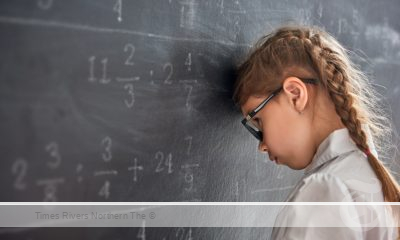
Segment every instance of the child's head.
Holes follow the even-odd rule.
[[[360,124],[366,122],[356,98],[352,97],[346,97],[356,92],[358,87],[346,81],[355,70],[350,66],[350,62],[344,50],[336,40],[324,32],[314,28],[298,27],[283,27],[264,37],[257,43],[255,48],[248,58],[239,68],[240,78],[236,86],[235,97],[244,115],[254,109],[275,90],[282,87],[281,91],[269,101],[257,115],[252,119],[259,127],[263,134],[263,139],[259,145],[260,151],[267,151],[271,159],[278,158],[278,162],[294,169],[303,169],[309,164],[319,144],[332,130],[344,127],[342,121],[360,135],[354,136],[362,150],[368,148]],[[315,84],[305,83],[302,79],[315,79]]]
[[[282,164],[294,169],[303,169],[309,164],[322,140],[326,138],[329,133],[336,129],[343,128],[344,126],[335,110],[335,107],[326,92],[321,88],[317,77],[302,69],[295,70],[291,73],[283,78],[282,84],[282,88],[277,95],[272,97],[251,120],[258,129],[262,131],[262,140],[259,141],[259,150],[263,152],[268,152],[270,159],[275,160],[278,164]],[[241,106],[241,110],[244,116],[259,106],[269,95],[257,95],[250,95],[245,103]],[[314,83],[304,82],[311,79]]]
[[[278,162],[294,169],[302,169],[310,163],[319,145],[333,130],[345,127],[349,130],[350,136],[361,151],[367,152],[369,148],[365,133],[360,124],[368,124],[374,137],[373,141],[379,145],[380,137],[390,132],[387,124],[388,120],[382,109],[377,107],[378,102],[377,93],[372,87],[365,75],[352,63],[345,48],[333,37],[326,32],[316,27],[294,26],[286,26],[278,29],[260,39],[244,62],[239,67],[239,78],[235,85],[234,100],[240,107],[245,116],[278,89],[277,95],[273,96],[249,122],[256,126],[262,133],[259,149],[269,153],[270,159],[278,157]],[[398,199],[398,188],[386,168],[371,153],[367,156],[381,182],[389,182],[390,191],[384,189],[385,195],[389,199]]]

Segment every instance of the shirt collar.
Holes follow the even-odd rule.
[[[304,174],[307,175],[313,170],[325,163],[337,157],[338,156],[354,150],[357,150],[358,148],[350,136],[347,128],[341,128],[343,129],[338,129],[330,133],[320,144],[312,160],[308,166],[304,170]],[[378,157],[374,144],[372,140],[372,136],[369,128],[367,124],[362,124],[362,128],[367,136],[367,140],[371,153]]]

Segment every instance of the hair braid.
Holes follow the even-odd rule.
[[[342,68],[343,64],[340,59],[335,56],[336,54],[327,48],[322,48],[321,54],[319,60],[326,63],[326,68],[327,77],[326,82],[328,91],[331,98],[335,105],[335,108],[343,123],[348,129],[351,137],[359,149],[366,153],[369,161],[376,173],[381,183],[385,183],[386,178],[393,178],[383,165],[373,154],[369,152],[369,147],[367,143],[367,138],[365,133],[361,126],[361,122],[359,119],[358,113],[353,104],[354,102],[353,93],[348,85],[348,78]],[[396,185],[390,186],[390,184],[383,184],[382,189],[386,200],[391,201],[400,201],[399,189]],[[389,191],[392,186],[395,191]]]
[[[353,97],[355,94],[349,84],[349,78],[346,74],[346,71],[341,67],[345,65],[337,55],[338,54],[327,47],[322,46],[318,35],[315,35],[311,38],[307,38],[303,39],[306,49],[310,50],[311,55],[313,62],[320,65],[317,69],[321,69],[325,73],[320,73],[322,83],[325,84],[329,94],[335,106],[336,111],[340,117],[342,122],[347,128],[352,139],[358,148],[365,153],[372,168],[376,174],[382,185],[382,191],[384,196],[384,200],[388,202],[400,202],[400,189],[394,178],[380,160],[379,160],[371,153],[367,142],[367,138],[365,133],[361,126],[362,123],[360,119],[359,114],[354,104],[355,100]],[[399,221],[398,210],[394,209],[396,220]],[[400,240],[400,228],[398,228],[399,238]]]

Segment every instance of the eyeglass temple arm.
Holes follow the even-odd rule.
[[[251,119],[253,116],[257,114],[257,113],[269,100],[270,99],[283,89],[283,87],[281,87],[275,91],[266,99],[254,110],[250,112],[242,122],[243,124],[247,121]],[[313,84],[317,84],[317,80],[316,79],[306,78],[298,78],[301,79],[303,82]]]

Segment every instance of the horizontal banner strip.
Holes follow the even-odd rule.
[[[0,205],[0,227],[144,227],[266,227],[361,227],[397,227],[398,225],[393,219],[393,215],[400,216],[400,205],[332,205],[327,203],[323,205],[230,205],[112,205],[21,205],[17,206],[5,205]],[[281,221],[276,221],[277,217]]]

